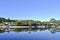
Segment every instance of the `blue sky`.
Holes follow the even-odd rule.
[[[30,19],[34,20],[38,20],[45,21],[52,19],[50,18],[60,19],[60,0],[0,0],[0,17],[2,17],[14,19],[23,20],[21,19],[28,20],[26,19],[32,20]]]

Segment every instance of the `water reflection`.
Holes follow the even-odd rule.
[[[21,28],[17,28],[14,30],[7,31],[8,32],[12,31],[17,32],[29,32],[27,33],[35,32],[39,31],[39,32],[47,30],[51,32],[53,34],[57,33],[55,32],[60,32],[60,28],[31,28],[25,29]],[[1,31],[0,29],[0,33],[2,33],[7,32],[5,31]]]

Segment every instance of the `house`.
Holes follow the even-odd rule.
[[[13,22],[5,22],[5,25],[13,25],[15,23]]]
[[[51,22],[49,27],[52,28],[58,27],[57,26],[57,24],[53,23],[52,23]]]

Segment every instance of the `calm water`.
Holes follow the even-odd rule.
[[[24,29],[22,29],[18,31],[15,31],[3,32],[0,31],[0,40],[60,40],[60,31],[59,30],[55,31],[57,30],[48,29],[50,30],[45,29],[47,30],[44,29],[40,30],[42,29],[35,30],[37,29],[30,29],[29,31],[26,29],[22,30]]]

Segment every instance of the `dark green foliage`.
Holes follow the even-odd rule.
[[[60,25],[60,20],[57,20],[53,18],[49,21],[44,22],[31,20],[11,20],[10,18],[6,19],[7,18],[0,17],[0,23],[11,22],[15,23],[12,25],[19,26],[39,26],[43,25],[47,26],[51,24],[49,23],[52,23]]]

